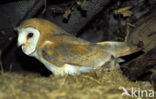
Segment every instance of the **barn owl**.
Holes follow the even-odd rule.
[[[123,42],[107,41],[103,42],[93,43],[90,42],[74,36],[64,30],[53,23],[49,21],[44,19],[33,18],[25,21],[18,27],[16,28],[18,32],[18,46],[21,46],[22,50],[26,55],[34,57],[44,64],[46,68],[50,71],[55,75],[62,75],[62,76],[66,74],[73,75],[89,72],[92,70],[100,69],[102,66],[106,66],[109,62],[110,63],[110,67],[114,68],[116,63],[120,62],[119,56],[123,56],[136,52],[139,48],[135,47],[137,46],[128,45],[127,43]]]

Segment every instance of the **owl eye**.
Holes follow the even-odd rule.
[[[33,37],[33,33],[28,33],[27,37],[29,38]]]

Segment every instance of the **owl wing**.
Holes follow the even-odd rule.
[[[110,54],[106,52],[108,51],[95,44],[87,44],[87,43],[83,45],[84,44],[78,43],[71,43],[73,44],[66,42],[61,42],[61,45],[60,42],[54,41],[56,42],[50,43],[44,44],[44,45],[39,52],[40,52],[40,56],[50,63],[51,64],[56,65],[54,66],[60,67],[65,66],[63,65],[68,64],[80,67],[84,66],[89,67],[95,68],[102,65],[107,61],[104,60],[109,60],[110,56]]]
[[[104,41],[106,42],[100,42],[96,44],[103,46],[101,47],[105,48],[109,48],[107,49],[112,52],[112,55],[116,58],[123,56],[124,56],[137,52],[141,50],[142,49],[137,47],[137,46],[124,42],[109,41]]]

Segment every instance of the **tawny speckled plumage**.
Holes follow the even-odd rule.
[[[32,56],[36,58],[40,61],[51,71],[56,75],[61,75],[68,74],[72,75],[76,74],[80,74],[82,72],[89,72],[89,71],[94,69],[98,69],[102,66],[106,65],[106,63],[110,63],[117,59],[118,57],[130,54],[135,52],[138,51],[138,48],[134,46],[126,44],[125,42],[111,42],[111,41],[95,43],[91,43],[85,40],[76,37],[66,32],[62,29],[56,25],[46,20],[42,19],[33,18],[28,20],[27,20],[20,25],[17,29],[19,33],[18,40],[18,44],[22,46],[22,49],[24,53],[30,56]],[[34,34],[30,36],[29,35],[30,33]],[[111,66],[109,67],[113,67],[115,66]]]

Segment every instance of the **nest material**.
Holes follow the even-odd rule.
[[[97,70],[99,71],[94,71],[88,74],[84,74],[77,76],[69,76],[61,77],[50,75],[52,76],[46,77],[42,77],[39,75],[34,74],[30,74],[30,73],[26,75],[17,73],[4,73],[0,75],[0,86],[1,84],[0,91],[0,98],[3,99],[52,99],[56,98],[57,99],[61,98],[66,99],[70,99],[70,98],[74,99],[78,99],[82,98],[87,99],[99,99],[103,98],[108,99],[122,99],[122,98],[126,99],[130,99],[132,97],[126,96],[122,96],[123,89],[122,88],[130,89],[132,86],[135,90],[139,88],[143,90],[144,89],[149,90],[147,89],[153,90],[153,88],[149,83],[145,82],[132,82],[127,79],[121,72],[122,71],[114,70]]]

